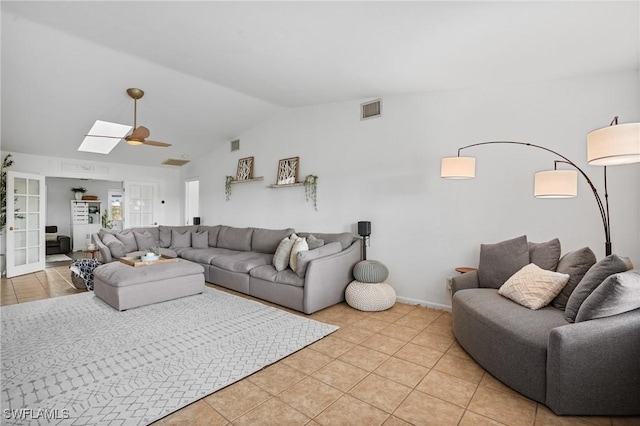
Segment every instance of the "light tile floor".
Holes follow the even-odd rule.
[[[340,326],[339,331],[252,375],[190,405],[158,421],[156,425],[383,425],[391,426],[410,425],[520,425],[595,426],[640,425],[640,417],[558,417],[547,408],[508,388],[485,371],[457,344],[451,330],[451,315],[447,312],[399,303],[389,310],[375,313],[359,312],[342,303],[308,316],[313,319]],[[71,285],[68,265],[57,265],[38,273],[1,281],[0,293],[2,306],[82,292]]]

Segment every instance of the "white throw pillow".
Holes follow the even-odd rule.
[[[57,233],[45,233],[45,241],[57,241]]]
[[[537,310],[549,304],[560,292],[567,283],[569,279],[569,275],[542,269],[533,263],[530,263],[522,268],[507,280],[499,289],[499,294],[510,299],[519,304],[530,309]]]
[[[297,256],[299,252],[310,250],[307,243],[306,238],[299,238],[295,240],[292,248],[289,261],[289,264],[293,272],[297,272],[298,267]]]
[[[289,261],[291,253],[292,248],[295,240],[292,238],[286,237],[281,240],[272,259],[272,263],[276,270],[279,272],[285,269],[289,266]]]

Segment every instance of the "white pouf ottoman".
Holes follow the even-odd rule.
[[[396,298],[396,294],[393,288],[387,283],[365,283],[353,280],[347,287],[345,291],[345,297],[346,301],[351,307],[363,311],[382,311],[390,308],[395,304]]]

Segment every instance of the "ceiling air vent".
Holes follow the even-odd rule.
[[[232,152],[235,151],[239,150],[240,146],[240,141],[239,139],[235,139],[230,142],[231,150]]]
[[[182,166],[188,163],[191,160],[178,159],[174,159],[170,158],[163,161],[162,164],[166,165],[175,166]]]
[[[373,118],[381,116],[382,112],[382,99],[376,99],[376,100],[368,102],[361,104],[361,120]]]

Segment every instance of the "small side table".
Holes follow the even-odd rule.
[[[84,249],[83,250],[83,257],[87,258],[96,259],[97,255],[97,253],[100,251],[97,249],[92,250]]]
[[[474,271],[478,270],[476,269],[478,268],[468,267],[458,267],[454,269],[456,270],[455,271],[460,273],[462,274]]]

